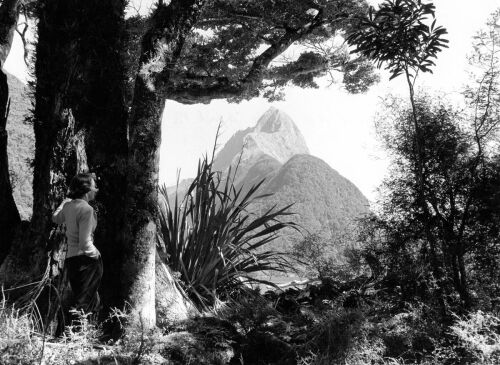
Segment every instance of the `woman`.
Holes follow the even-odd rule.
[[[55,211],[52,218],[54,223],[65,224],[68,248],[65,263],[74,296],[74,306],[78,311],[82,310],[87,313],[98,311],[100,304],[100,299],[97,291],[99,287],[103,272],[103,266],[101,256],[93,241],[93,234],[97,223],[96,214],[88,202],[94,200],[98,191],[95,180],[95,175],[88,173],[79,173],[71,181],[68,196]]]

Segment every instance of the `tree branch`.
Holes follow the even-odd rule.
[[[139,77],[148,88],[152,90],[156,89],[160,93],[164,92],[166,83],[168,82],[172,70],[181,53],[185,40],[187,34],[194,26],[206,0],[173,0],[167,5],[160,1],[149,21],[148,28],[142,40],[141,49]]]
[[[165,99],[174,100],[186,104],[204,103],[207,104],[213,99],[221,99],[249,95],[255,96],[254,90],[261,84],[271,62],[296,41],[302,38],[323,24],[322,11],[320,11],[311,22],[296,30],[287,30],[283,36],[275,43],[269,46],[267,49],[254,59],[249,70],[245,76],[238,80],[231,81],[223,77],[208,77],[198,76],[185,83],[185,78],[179,78],[177,84],[175,81],[168,86],[165,95]]]
[[[22,0],[4,0],[0,6],[0,65],[3,65],[10,51],[12,44],[14,33],[16,27],[19,14],[19,7]]]

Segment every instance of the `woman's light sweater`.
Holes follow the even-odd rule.
[[[57,224],[65,224],[68,247],[66,258],[81,255],[85,255],[96,259],[101,255],[93,243],[93,233],[96,227],[97,223],[96,215],[93,208],[89,205],[87,201],[82,199],[65,199],[53,214],[52,221]]]

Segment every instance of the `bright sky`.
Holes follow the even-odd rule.
[[[312,155],[319,157],[358,186],[370,200],[376,199],[375,190],[386,172],[386,164],[383,153],[377,146],[374,129],[374,115],[380,107],[377,102],[388,92],[406,94],[406,89],[402,78],[389,82],[384,78],[382,82],[363,95],[348,95],[335,86],[314,90],[288,89],[285,101],[271,104],[290,115],[304,136]],[[218,142],[223,144],[238,130],[254,125],[258,119],[271,105],[261,98],[239,104],[229,104],[223,101],[214,101],[208,105],[183,105],[173,102],[167,102],[163,119],[160,176],[161,183],[175,184],[177,172],[181,168],[181,179],[194,176],[199,156],[212,149],[218,122],[223,119],[223,134]],[[440,54],[433,74],[420,79],[417,86],[448,93],[453,97],[466,81],[466,54],[470,52],[472,37],[479,28],[483,27],[490,14],[500,6],[500,0],[482,0],[473,3],[467,0],[435,0],[437,24],[445,26],[448,30],[449,47]],[[21,41],[17,37],[4,69],[26,81],[26,72],[23,66]]]

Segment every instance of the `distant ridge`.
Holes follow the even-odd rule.
[[[296,221],[310,231],[315,232],[325,230],[332,232],[344,229],[348,225],[355,219],[362,216],[368,212],[369,202],[357,187],[350,181],[341,175],[322,160],[310,155],[295,155],[277,171],[265,186],[265,191],[274,194],[263,203],[266,208],[275,204],[279,206],[285,203],[294,204],[292,210],[297,213]]]

